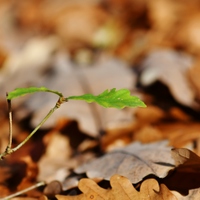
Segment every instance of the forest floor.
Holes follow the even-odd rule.
[[[77,101],[69,101],[62,105],[33,136],[29,141],[18,150],[0,161],[0,199],[31,200],[41,199],[78,200],[152,199],[179,200],[200,199],[200,58],[200,4],[199,0],[184,1],[156,0],[152,1],[144,0],[84,0],[53,1],[45,0],[30,0],[26,1],[0,1],[0,149],[3,153],[8,144],[9,130],[9,122],[6,93],[18,88],[24,88],[32,86],[39,87],[43,86],[61,92],[66,96],[79,95],[90,93],[96,95],[107,89],[129,89],[132,95],[137,96],[145,102],[147,108],[127,108],[121,109],[103,108],[95,104],[89,104]],[[13,122],[13,147],[21,143],[41,121],[58,100],[53,94],[43,93],[24,96],[12,101]]]

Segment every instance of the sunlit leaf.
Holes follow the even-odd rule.
[[[69,99],[78,100],[83,100],[89,103],[95,102],[106,108],[110,108],[111,107],[121,109],[125,107],[146,107],[146,106],[143,101],[141,101],[138,97],[130,95],[130,91],[127,89],[123,89],[117,90],[114,88],[109,91],[110,90],[106,90],[102,93],[96,96],[95,96],[91,94],[86,94],[79,96],[71,96],[66,99],[71,100]]]

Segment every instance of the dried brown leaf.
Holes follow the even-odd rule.
[[[169,139],[171,145],[176,148],[181,148],[185,147],[189,144],[191,144],[199,138],[199,133],[200,125],[199,123],[187,121],[188,122],[184,122],[166,123],[159,123],[157,127],[162,133],[164,137]]]
[[[152,174],[161,178],[165,177],[170,169],[173,168],[174,161],[171,157],[170,152],[171,148],[166,146],[167,142],[165,141],[158,142],[147,144],[142,144],[138,142],[131,144],[124,148],[119,149],[106,154],[105,155],[90,162],[82,165],[75,169],[75,173],[86,173],[89,178],[101,178],[109,180],[111,176],[115,174],[119,174],[128,178],[133,183],[137,183],[142,180],[146,176]]]
[[[5,166],[0,166],[0,183],[4,183],[5,181],[11,177],[11,173],[9,167]]]
[[[143,192],[145,195],[146,196],[140,199],[160,200],[162,199],[171,200],[177,200],[177,199],[169,190],[164,184],[162,184],[159,186],[158,182],[154,179],[148,179],[142,183],[140,191],[141,195],[142,195]]]
[[[164,138],[161,131],[155,127],[151,125],[146,125],[144,126],[139,130],[135,133],[133,137],[135,141],[139,141],[143,143],[148,143],[163,140],[161,139],[165,139]]]
[[[182,195],[179,193],[175,191],[172,191],[172,193],[176,196],[178,200],[199,200],[200,198],[200,188],[196,188],[198,189],[194,189],[190,190],[188,195],[186,196]]]
[[[38,177],[40,180],[44,180],[47,182],[53,181],[54,180],[63,181],[66,175],[67,176],[68,175],[68,171],[66,168],[66,164],[71,154],[71,148],[69,143],[69,139],[63,135],[62,136],[59,132],[55,131],[51,135],[47,134],[44,139],[44,140],[48,141],[48,146],[47,146],[45,154],[43,155],[38,163],[39,171],[40,172]],[[58,170],[63,168],[62,173]],[[46,165],[47,166],[49,167],[47,169]]]
[[[144,199],[161,200],[165,199],[176,200],[176,197],[164,186],[159,187],[159,185],[155,179],[150,179],[143,182],[141,186],[140,192],[138,192],[127,178],[119,175],[113,175],[110,181],[112,188],[107,190],[100,187],[92,180],[88,179],[81,179],[79,183],[79,189],[84,193],[76,196],[68,196],[56,195],[57,199],[60,200],[88,200],[92,199],[99,200],[122,200],[120,199],[127,200],[140,200]]]
[[[177,9],[177,3],[176,5],[173,1],[159,0],[161,1],[157,0],[156,1],[150,2],[147,3],[149,12],[149,17],[151,21],[152,26],[156,29],[160,31],[162,34],[162,32],[166,33],[167,32],[174,27],[179,17],[179,15],[175,14],[178,10]],[[165,23],[162,22],[165,21]]]
[[[188,149],[184,148],[179,148],[181,149],[172,149],[172,157],[174,158],[176,166],[178,166],[183,165],[181,166],[185,168],[187,167],[191,167],[191,169],[195,169],[195,167],[198,171],[200,168],[200,157],[198,156],[193,152]]]
[[[63,39],[65,43],[70,49],[74,50],[85,45],[92,45],[93,39],[94,36],[96,32],[107,20],[108,16],[106,12],[102,9],[99,7],[95,5],[89,5],[85,6],[84,4],[76,4],[78,5],[67,6],[58,13],[55,13],[54,19],[55,23],[55,30],[59,36]]]
[[[198,36],[200,33],[200,28],[199,23],[200,17],[198,9],[197,11],[197,5],[195,9],[195,7],[191,8],[188,8],[188,10],[193,10],[193,12],[188,14],[190,15],[186,17],[185,18],[181,25],[177,30],[176,35],[176,39],[179,44],[181,44],[186,47],[189,52],[194,53],[198,53],[200,48],[200,41]]]
[[[145,86],[148,86],[152,84],[157,81],[159,81],[166,85],[169,89],[174,98],[180,103],[187,106],[193,107],[196,105],[194,100],[195,98],[195,92],[188,79],[187,75],[188,69],[192,66],[193,62],[191,57],[190,56],[185,54],[181,54],[175,51],[169,50],[161,50],[157,51],[151,52],[143,62],[142,65],[143,71],[140,79],[141,83]]]
[[[177,166],[175,169],[170,171],[168,175],[168,176],[163,179],[163,183],[171,190],[175,190],[185,195],[188,194],[190,189],[200,188],[200,181],[199,183],[200,177],[200,157],[198,156],[193,152],[188,149],[181,148],[179,149],[172,149],[172,156],[174,159]]]

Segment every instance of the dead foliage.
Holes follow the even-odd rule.
[[[0,161],[0,198],[43,200],[56,198],[60,200],[119,199],[170,199],[184,200],[200,198],[200,157],[200,83],[199,79],[200,71],[199,62],[200,42],[199,37],[200,33],[199,14],[200,4],[198,0],[184,1],[156,0],[152,1],[142,0],[103,0],[99,1],[89,0],[84,1],[76,0],[63,1],[31,0],[27,1],[0,1],[0,122],[1,126],[0,145],[1,152],[5,150],[8,140],[8,115],[5,94],[17,87],[42,86],[62,92],[65,96],[89,93],[98,94],[106,89],[117,88],[128,88],[132,94],[138,96],[147,104],[147,108],[127,108],[122,110],[102,108],[94,104],[90,105],[82,102],[69,102],[63,105],[41,128],[26,145],[13,154]],[[12,102],[13,116],[13,147],[25,139],[32,130],[52,107],[57,99],[53,96],[48,94],[27,95]]]

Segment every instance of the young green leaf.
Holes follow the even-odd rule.
[[[39,87],[41,88],[35,87],[31,87],[27,88],[17,88],[14,90],[8,93],[7,98],[9,100],[11,100],[18,97],[23,96],[27,94],[39,92],[48,92],[56,94],[61,97],[63,96],[62,94],[57,91],[51,90],[45,87]]]
[[[114,88],[109,91],[110,90],[105,90],[104,92],[97,96],[91,95],[93,94],[87,94],[79,96],[71,96],[66,99],[69,100],[71,99],[76,100],[83,100],[89,103],[94,102],[95,102],[106,108],[112,107],[115,108],[121,109],[125,107],[146,107],[146,106],[138,97],[130,95],[130,91],[127,89],[123,89],[117,90]]]

